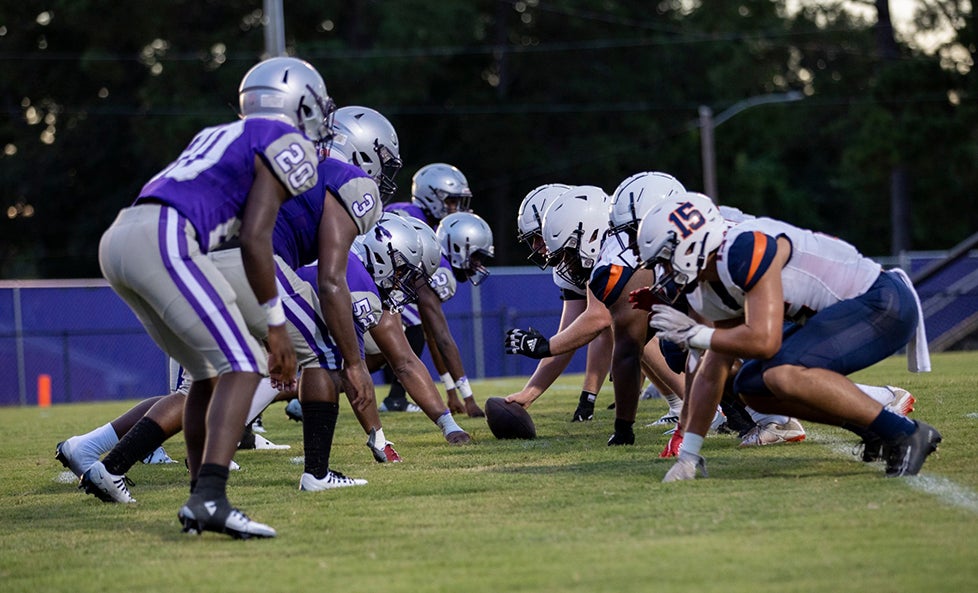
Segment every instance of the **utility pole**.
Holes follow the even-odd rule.
[[[264,58],[266,58],[286,56],[285,45],[283,0],[263,0],[265,53]]]
[[[752,97],[739,101],[728,108],[715,117],[711,108],[704,105],[699,107],[699,125],[701,137],[701,151],[703,171],[704,191],[715,203],[719,203],[719,199],[716,175],[716,161],[714,135],[715,128],[739,113],[751,107],[766,104],[791,102],[803,99],[803,94],[798,91],[791,91],[784,93],[773,93]]]
[[[699,109],[699,125],[701,132],[701,154],[703,171],[704,193],[719,204],[719,200],[716,177],[716,164],[714,134],[715,125],[712,110],[709,106],[701,105]]]

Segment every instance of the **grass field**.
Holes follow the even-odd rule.
[[[286,419],[280,403],[265,412],[269,439],[292,445],[291,451],[243,451],[235,458],[244,469],[231,475],[230,498],[252,516],[278,529],[278,539],[241,541],[210,533],[198,537],[181,534],[175,513],[186,497],[187,477],[183,465],[133,467],[135,505],[105,504],[57,479],[64,470],[53,457],[55,442],[107,422],[134,402],[0,409],[0,592],[27,592],[368,592],[657,591],[711,592],[961,592],[978,590],[978,352],[935,355],[933,374],[911,375],[902,359],[891,359],[856,376],[861,382],[903,385],[918,397],[915,415],[940,428],[945,441],[916,478],[884,479],[882,464],[864,465],[850,453],[856,438],[832,427],[807,424],[809,438],[802,443],[743,450],[733,436],[710,436],[704,447],[710,478],[670,485],[659,482],[673,461],[656,459],[668,437],[647,425],[666,410],[661,399],[641,402],[633,447],[606,447],[613,419],[610,384],[603,389],[594,422],[569,423],[580,388],[580,376],[566,376],[531,409],[540,437],[533,441],[496,441],[480,419],[458,419],[478,442],[468,447],[450,447],[422,414],[384,414],[385,429],[406,462],[392,465],[374,464],[348,406],[342,409],[331,465],[346,474],[369,479],[368,486],[321,493],[298,493],[302,428]],[[522,379],[474,382],[479,400],[519,389]],[[173,458],[182,458],[179,436],[166,445]]]

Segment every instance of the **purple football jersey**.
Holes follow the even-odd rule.
[[[424,211],[418,206],[411,202],[393,202],[384,207],[385,212],[392,212],[401,214],[403,216],[408,216],[413,217],[421,221],[427,221],[428,217]]]
[[[253,117],[201,130],[177,159],[152,179],[142,189],[135,203],[146,202],[150,199],[170,205],[188,219],[197,231],[197,239],[201,249],[205,253],[238,234],[245,205],[256,175],[254,159],[259,156],[291,195],[295,196],[314,187],[317,181],[317,153],[313,144],[294,127],[279,120]]]
[[[368,293],[377,298],[370,299],[371,303],[362,303],[358,306],[357,298],[353,303],[357,331],[361,335],[368,329],[378,323],[380,312],[380,294],[372,277],[365,267],[362,261],[351,251],[348,256],[346,279],[352,295],[362,296],[357,293]],[[314,264],[303,266],[296,270],[298,276],[315,287],[318,286],[318,265]]]
[[[377,196],[375,183],[367,174],[357,167],[332,158],[328,158],[320,162],[318,168],[318,179],[315,187],[284,204],[280,210],[273,234],[273,249],[293,270],[318,260],[318,235],[327,192],[340,201],[356,224],[361,233],[374,224],[381,214],[381,200]]]

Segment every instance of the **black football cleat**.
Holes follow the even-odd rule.
[[[182,532],[199,535],[205,531],[211,531],[226,534],[235,539],[264,538],[276,537],[276,531],[269,526],[252,520],[239,510],[230,506],[229,502],[226,498],[219,500],[205,501],[197,495],[192,495],[178,513],[178,517],[183,527]]]
[[[918,473],[927,457],[937,449],[939,444],[942,440],[941,434],[933,427],[921,421],[915,420],[917,427],[914,433],[905,436],[893,443],[889,444],[886,454],[886,477],[912,476]]]
[[[612,434],[607,443],[608,446],[634,445],[635,437],[634,432],[623,433],[616,432]]]

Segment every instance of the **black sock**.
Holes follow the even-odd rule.
[[[871,441],[876,438],[878,438],[875,433],[867,429],[846,422],[841,425],[841,427],[857,435],[864,441]]]
[[[237,448],[240,450],[247,449],[256,449],[255,437],[250,424],[245,427]]]
[[[620,436],[633,435],[633,427],[634,421],[628,421],[620,419],[615,419],[614,426],[615,434]]]
[[[137,422],[109,452],[102,462],[109,473],[116,475],[124,475],[136,462],[145,458],[164,442],[166,438],[162,429],[154,420],[144,417]]]
[[[593,408],[596,400],[596,393],[589,392],[585,390],[582,390],[579,400],[579,405],[586,406]]]
[[[304,460],[305,472],[319,479],[325,478],[329,467],[329,461],[334,432],[338,416],[339,403],[321,402],[302,402],[303,422]]]
[[[201,467],[195,488],[194,493],[202,497],[204,501],[216,500],[226,498],[226,487],[229,474],[229,468],[218,464],[208,463],[204,463]]]

